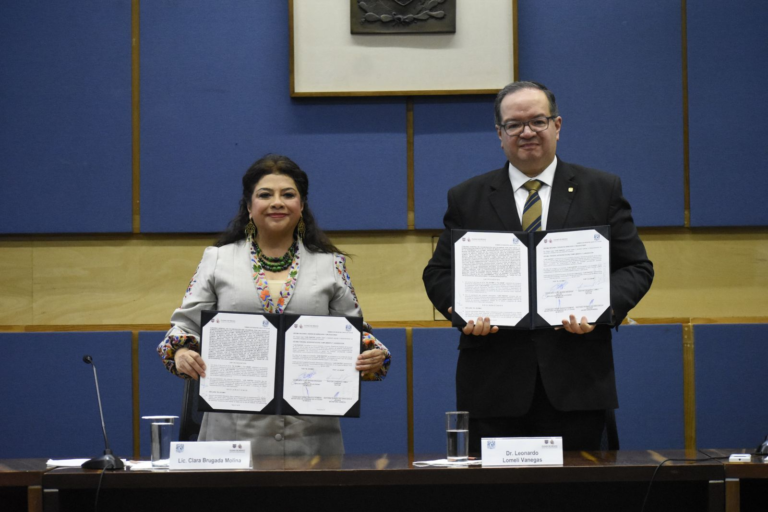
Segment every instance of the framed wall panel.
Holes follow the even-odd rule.
[[[767,393],[765,363],[768,358],[768,325],[762,324],[745,325],[732,324],[728,325],[694,325],[696,396],[696,439],[698,448],[709,448],[720,447],[753,449],[766,438],[768,421],[768,410],[761,405],[765,403]]]
[[[288,0],[291,7],[291,96],[419,95],[424,94],[462,94],[495,92],[514,79],[514,45],[514,7],[517,0],[485,0],[481,2],[456,1],[456,32],[451,34],[350,34],[350,0],[334,0],[319,2],[312,0]],[[438,5],[432,9],[436,11],[442,7]]]
[[[141,232],[221,232],[237,211],[242,177],[249,165],[266,153],[283,153],[298,163],[310,176],[309,202],[323,230],[405,229],[407,225],[406,109],[402,99],[290,99],[288,89],[288,5],[283,2],[260,3],[229,0],[214,3],[197,0],[181,2],[141,2],[141,50],[142,74],[141,103]]]
[[[383,381],[361,383],[361,418],[340,418],[346,454],[406,454],[408,449],[408,426],[406,370],[406,340],[405,329],[375,329],[374,334],[389,350],[392,355],[392,361],[388,374]]]
[[[414,102],[414,179],[415,201],[415,226],[419,229],[434,229],[443,228],[443,217],[447,208],[447,190],[465,180],[507,164],[494,128],[494,95],[472,97],[440,98],[417,98]]]
[[[768,23],[768,3],[758,0],[739,2],[733,5],[708,0],[687,3],[689,130],[691,217],[691,226],[768,226],[768,207],[765,200],[765,192],[768,188],[764,162],[768,159],[768,128],[762,120],[768,117],[768,104],[762,100],[768,78],[768,39],[765,28]]]
[[[83,362],[83,355],[91,355],[97,367],[106,428],[112,450],[119,457],[128,458],[132,457],[132,409],[131,332],[67,332],[63,333],[0,333],[0,345],[3,349],[0,367],[5,382],[0,388],[0,401],[3,405],[3,419],[0,423],[0,458],[89,458],[102,455],[104,451],[104,442],[92,367]]]
[[[459,334],[455,328],[426,328],[424,329],[413,329],[413,410],[414,453],[444,455],[446,451],[445,422],[445,412],[456,410],[455,375],[459,352],[457,349]]]
[[[115,0],[107,2],[4,2],[0,8],[0,108],[0,159],[2,163],[0,195],[0,233],[62,233],[131,232],[132,225],[131,44],[131,0]]]
[[[621,450],[685,449],[683,377],[683,341],[682,325],[671,325],[624,325],[613,335],[613,344],[617,389],[620,407],[615,413]]]

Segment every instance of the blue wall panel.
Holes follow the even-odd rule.
[[[374,334],[392,353],[392,362],[387,377],[381,382],[363,382],[361,386],[362,394],[361,417],[354,419],[341,419],[342,431],[346,453],[351,454],[380,454],[407,453],[407,438],[408,434],[407,415],[406,350],[405,329],[375,329]]]
[[[445,328],[436,328],[432,329],[413,329],[413,378],[414,454],[435,454],[444,458],[446,451],[445,412],[456,410],[455,375],[459,351],[457,350],[459,335],[457,329]]]
[[[264,6],[243,0],[217,2],[161,0],[141,3],[142,230],[146,232],[220,232],[236,210],[241,173],[258,157],[269,151],[287,153],[308,171],[312,180],[310,201],[325,229],[403,229],[406,225],[406,157],[405,108],[403,98],[327,98],[291,100],[288,96],[288,5],[277,2]],[[67,6],[32,0],[0,6],[0,113],[0,158],[3,162],[0,192],[0,233],[47,233],[126,232],[131,230],[131,1],[87,2]],[[518,4],[520,78],[541,80],[556,92],[564,119],[559,155],[564,159],[620,174],[639,226],[683,224],[683,182],[681,12],[679,1],[659,0],[640,2],[545,0]],[[768,56],[768,42],[763,29],[768,21],[768,3],[749,0],[732,7],[708,0],[688,5],[688,48],[691,220],[694,226],[767,225],[768,213],[760,195],[765,183],[760,163],[768,154],[764,127],[721,130],[713,127],[743,125],[744,116],[765,117],[768,107],[758,101],[768,72],[760,63]],[[504,159],[492,128],[491,96],[416,99],[415,103],[416,227],[440,228],[447,188],[469,177],[499,166]],[[718,175],[735,171],[748,186],[716,187]],[[725,92],[722,77],[733,85]]]
[[[768,435],[768,410],[764,405],[768,396],[768,380],[765,363],[768,359],[768,324],[756,325],[698,325],[694,327],[696,389],[696,438],[698,448],[754,448]]]
[[[131,0],[113,0],[108,2],[45,2],[41,1],[3,2],[0,9],[0,140],[0,233],[52,233],[127,232],[132,228],[131,107]]]
[[[447,207],[447,192],[449,188],[476,175],[498,168],[506,164],[506,158],[500,147],[500,143],[495,131],[493,108],[494,96],[435,98],[420,98],[414,101],[414,174],[415,200],[415,222],[418,229],[443,228],[442,220]]]
[[[129,459],[132,455],[132,410],[131,333],[125,332],[65,333],[0,333],[0,344],[3,348],[3,356],[0,360],[0,373],[3,377],[3,384],[0,388],[0,400],[3,410],[0,426],[0,458],[88,458],[102,455],[105,450],[92,367],[81,360],[85,354],[91,355],[97,367],[106,428],[112,450],[118,456]]]
[[[246,169],[258,158],[269,152],[282,153],[296,161],[310,176],[310,205],[325,230],[400,229],[407,228],[406,111],[403,99],[289,99],[288,7],[286,2],[254,2],[241,0],[172,2],[164,1],[142,2],[142,90],[141,146],[142,232],[221,232],[236,212],[240,195],[240,180]]]
[[[163,365],[156,351],[157,346],[163,339],[165,332],[156,332],[148,331],[139,333],[139,408],[140,416],[163,415],[170,415],[181,416],[181,411],[184,387],[184,380],[168,372]],[[142,457],[150,458],[150,437],[149,420],[142,420],[140,424],[140,452]],[[177,422],[174,428],[173,440],[178,441],[179,423]]]
[[[749,0],[732,4],[709,0],[688,2],[688,72],[691,220],[692,226],[768,225],[768,208],[765,201],[765,192],[768,188],[765,167],[768,156],[768,128],[763,120],[768,116],[768,104],[763,100],[768,79],[768,33],[768,3],[763,0]]]
[[[557,155],[566,161],[600,169],[619,175],[623,181],[625,197],[632,203],[634,219],[639,226],[684,225],[683,115],[682,96],[681,21],[680,2],[665,0],[649,0],[641,2],[617,2],[613,0],[546,0],[518,3],[519,55],[519,79],[538,81],[548,86],[556,95],[563,122]]]
[[[621,326],[614,335],[613,344],[617,386],[620,408],[615,412],[621,449],[630,450],[671,449],[681,449],[685,448],[684,427],[682,335],[682,325],[651,325],[637,326]]]

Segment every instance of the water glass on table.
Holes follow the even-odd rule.
[[[172,440],[174,428],[174,423],[178,416],[145,416],[141,418],[150,421],[150,436],[151,457],[152,467],[168,468],[170,460],[170,445]]]
[[[468,437],[469,413],[465,411],[452,411],[446,413],[447,456],[447,461],[464,461],[468,460]]]

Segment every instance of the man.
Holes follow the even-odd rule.
[[[448,208],[444,218],[445,229],[423,274],[427,294],[436,308],[449,319],[453,304],[453,284],[451,274],[451,229],[509,231],[561,229],[609,225],[611,229],[611,302],[614,326],[618,326],[649,289],[653,278],[653,268],[639,237],[617,176],[564,162],[555,156],[562,123],[553,93],[536,82],[514,82],[500,91],[495,102],[496,130],[508,162],[503,168],[469,179],[448,191]],[[609,325],[593,326],[571,314],[558,328],[527,331],[498,329],[491,318],[470,319],[460,335],[456,384],[458,409],[470,412],[470,452],[479,453],[481,437],[563,436],[564,450],[599,450],[607,410],[618,408]],[[534,187],[525,183],[538,180]]]

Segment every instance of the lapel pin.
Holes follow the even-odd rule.
[[[568,190],[568,192],[572,193],[574,190],[574,188],[573,187],[569,187]]]

